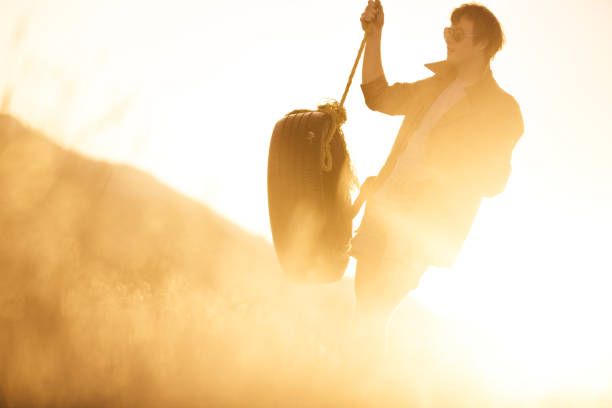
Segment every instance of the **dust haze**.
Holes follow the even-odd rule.
[[[505,369],[501,361],[492,374],[483,363],[499,355],[485,336],[478,336],[431,313],[408,298],[395,313],[390,329],[388,353],[372,348],[372,333],[355,321],[352,279],[324,285],[293,284],[282,276],[272,247],[263,239],[245,232],[208,208],[176,192],[140,170],[127,166],[94,160],[63,148],[9,115],[0,115],[0,269],[0,405],[10,407],[35,406],[402,406],[467,407],[512,406],[528,397],[557,401],[554,406],[572,406],[571,393],[521,393],[518,397],[496,376]]]
[[[354,322],[353,279],[322,285],[301,285],[285,280],[269,241],[248,231],[268,224],[264,184],[244,180],[245,172],[265,172],[267,143],[274,121],[294,107],[285,98],[294,90],[282,83],[263,113],[262,92],[240,93],[243,105],[237,105],[235,89],[268,90],[275,74],[266,58],[275,58],[278,71],[294,69],[296,53],[281,59],[275,49],[303,53],[303,44],[285,44],[275,27],[252,22],[250,12],[201,21],[208,9],[195,13],[191,2],[162,3],[70,1],[2,1],[7,23],[0,27],[0,55],[6,56],[0,74],[0,407],[217,407],[325,406],[492,407],[607,407],[612,405],[612,371],[594,367],[599,383],[588,386],[550,382],[535,369],[507,356],[522,350],[502,347],[488,333],[439,317],[409,297],[394,314],[389,331],[389,353],[382,354],[372,348],[371,333]],[[270,2],[277,12],[289,16],[277,26],[286,30],[292,24],[312,25],[300,19],[303,9],[285,2]],[[558,372],[571,371],[565,363],[581,359],[581,344],[592,344],[586,329],[577,351],[561,348],[557,362]],[[335,75],[313,79],[312,93],[345,80],[345,66]],[[208,100],[207,84],[221,82],[229,89],[225,98]],[[529,347],[546,328],[544,324],[518,335]],[[332,58],[321,50],[323,57],[304,59],[314,69]],[[240,121],[252,131],[242,138],[230,138]],[[597,315],[579,315],[580,320],[603,326]],[[260,47],[265,41],[274,42],[274,52]],[[544,352],[550,346],[545,338],[538,344]],[[251,74],[236,70],[236,66],[253,68]],[[547,389],[527,378],[553,384]],[[331,14],[322,13],[327,25],[333,23]],[[212,63],[220,56],[228,65]],[[349,48],[345,60],[355,57]],[[194,196],[210,198],[205,204]],[[328,53],[340,51],[329,45]]]
[[[390,360],[371,350],[367,334],[353,324],[352,280],[326,285],[296,285],[282,277],[272,247],[261,238],[248,234],[204,206],[177,193],[145,173],[130,167],[93,160],[61,147],[9,115],[0,116],[0,148],[1,224],[0,257],[1,277],[0,394],[3,406],[321,406],[367,406],[383,399],[394,406],[418,399],[416,380],[423,381],[425,362],[434,360],[429,346],[409,354],[404,343],[394,346],[403,352]],[[437,373],[430,367],[429,387],[440,387],[439,403],[466,393],[459,387],[448,387],[448,366]],[[413,368],[400,374],[396,369],[407,362]],[[411,348],[420,343],[415,332]],[[417,328],[421,342],[428,336]],[[452,383],[463,383],[455,376]]]

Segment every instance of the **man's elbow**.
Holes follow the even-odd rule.
[[[381,106],[379,100],[380,98],[375,97],[370,95],[364,95],[364,100],[367,107],[371,110],[380,112],[381,108]]]

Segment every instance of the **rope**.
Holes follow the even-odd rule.
[[[317,107],[317,111],[328,114],[331,120],[331,124],[323,142],[323,147],[324,151],[321,160],[321,167],[323,171],[330,172],[333,168],[333,163],[331,151],[331,142],[336,132],[338,132],[341,137],[344,137],[341,127],[346,121],[347,117],[346,113],[346,109],[334,100],[330,100],[330,101]],[[286,116],[299,113],[312,112],[312,110],[304,109],[298,109],[290,112]]]
[[[344,104],[359,62],[366,44],[367,38],[371,25],[366,28],[366,29],[351,71],[342,97],[340,103],[332,99],[328,103],[318,106],[317,110],[328,114],[331,119],[331,125],[324,141],[324,152],[321,163],[322,170],[329,173],[333,168],[333,160],[331,152],[331,142],[335,133],[338,132],[343,137],[341,126],[345,123],[347,118],[346,111]],[[288,115],[310,111],[302,109],[291,111]]]
[[[324,142],[324,152],[321,165],[323,171],[330,172],[333,168],[333,163],[331,151],[331,142],[336,132],[343,138],[343,133],[341,127],[346,121],[347,117],[345,108],[336,101],[331,101],[323,105],[318,105],[318,111],[327,113],[331,119],[330,129]]]
[[[365,46],[367,38],[367,36],[371,26],[368,26],[366,29],[356,58],[346,86],[339,106],[343,106],[353,79],[354,75]]]
[[[325,152],[322,165],[322,169],[327,172],[331,171],[333,165],[330,145],[334,135],[338,131],[342,137],[343,136],[341,127],[346,120],[346,109],[344,108],[344,104],[359,62],[366,44],[368,34],[372,26],[368,25],[364,31],[364,35],[362,40],[345,88],[343,95],[339,104],[337,101],[333,101],[324,105],[318,106],[318,110],[329,113],[332,119],[332,125],[325,141]]]

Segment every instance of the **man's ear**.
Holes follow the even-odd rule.
[[[486,39],[482,39],[475,42],[474,45],[477,49],[482,51],[484,52],[489,43],[490,42]]]

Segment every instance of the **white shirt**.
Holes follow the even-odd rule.
[[[376,200],[376,195],[380,194],[379,198],[391,195],[398,196],[405,195],[408,199],[411,192],[411,188],[416,182],[427,179],[428,175],[422,165],[422,161],[427,145],[430,132],[442,116],[446,113],[463,98],[466,96],[465,87],[471,84],[457,79],[455,79],[437,98],[423,118],[419,126],[410,138],[406,147],[399,157],[390,175],[374,196],[373,199]]]
[[[427,145],[430,133],[441,117],[466,96],[465,88],[469,83],[455,79],[436,99],[409,140],[405,149],[400,155],[391,173],[384,183],[371,198],[369,202],[382,201],[382,208],[386,207],[383,203],[388,199],[394,201],[399,197],[405,202],[411,201],[417,192],[415,188],[415,184],[430,177],[427,171],[422,165],[422,161]],[[379,244],[380,236],[370,223],[378,224],[376,220],[369,219],[366,215],[363,220],[358,233],[352,241],[352,254],[366,254],[375,251]],[[387,214],[391,217],[381,220],[388,224],[385,229],[391,228],[386,232],[395,236],[392,240],[388,238],[385,249],[385,257],[397,260],[405,257],[403,250],[404,241],[401,234],[406,228],[402,223],[408,221],[393,218],[393,214]],[[400,245],[400,249],[394,246]]]

